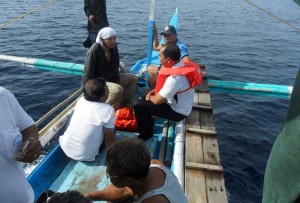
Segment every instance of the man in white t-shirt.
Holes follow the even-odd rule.
[[[94,161],[97,154],[98,156],[99,149],[104,139],[107,147],[109,147],[115,142],[114,127],[115,118],[114,117],[114,110],[112,106],[105,103],[109,93],[105,80],[101,78],[99,78],[88,80],[83,89],[84,97],[80,98],[77,103],[69,125],[63,136],[58,139],[61,147],[67,156],[75,160],[82,161]]]
[[[34,193],[32,188],[27,181],[22,162],[28,163],[37,159],[41,153],[42,146],[38,138],[38,131],[33,120],[22,108],[13,94],[4,88],[0,86],[0,152],[0,203],[30,203],[34,202]]]

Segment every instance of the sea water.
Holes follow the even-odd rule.
[[[155,20],[159,33],[169,21],[177,7],[179,11],[179,30],[178,37],[188,45],[190,57],[197,62],[206,65],[208,76],[213,79],[286,85],[293,85],[296,73],[300,66],[300,32],[264,13],[260,10],[242,0],[227,0],[223,1],[211,0],[165,0],[156,2],[155,13]],[[212,98],[215,122],[218,133],[218,139],[229,202],[233,203],[246,202],[261,202],[264,172],[269,154],[274,141],[282,126],[288,107],[288,99],[229,94],[213,93]],[[82,45],[87,36],[86,26],[87,22],[83,9],[83,1],[64,0],[56,2],[40,10],[6,25],[0,29],[0,54],[77,63],[83,64],[85,60],[86,50]],[[29,114],[36,120],[70,95],[80,87],[80,77],[45,71],[37,70],[15,62],[0,61],[0,86],[5,87],[15,94],[20,103]],[[149,15],[149,1],[143,0],[108,0],[107,5],[107,10],[110,26],[116,29],[120,58],[128,56],[124,61],[128,70],[138,59],[146,57],[147,43],[147,27]],[[250,1],[280,18],[299,28],[300,24],[300,8],[292,0],[284,1],[276,0],[272,1],[255,0]],[[0,2],[0,25],[49,2],[44,0],[28,1],[13,0]]]

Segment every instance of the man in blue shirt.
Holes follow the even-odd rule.
[[[174,26],[170,25],[166,25],[164,29],[160,34],[163,35],[165,44],[176,44],[179,48],[181,53],[181,57],[180,58],[183,63],[190,61],[191,61],[189,56],[187,46],[181,41],[177,38],[177,32]],[[155,23],[153,26],[154,35],[153,38],[153,50],[156,50],[159,51],[163,45],[159,44],[158,38],[158,34],[157,29]],[[148,67],[148,70],[149,76],[156,76],[158,72],[159,68],[158,66],[154,66],[152,65]]]

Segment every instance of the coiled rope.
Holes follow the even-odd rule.
[[[17,17],[10,20],[2,24],[0,24],[0,28],[2,28],[7,25],[21,18],[23,18],[28,15],[44,8],[56,2],[57,1],[59,0],[53,0],[45,4],[30,11]]]
[[[281,22],[291,27],[297,31],[300,32],[300,29],[297,27],[296,27],[288,22],[284,20],[283,20],[280,18],[276,16],[264,9],[256,5],[248,0],[244,0],[245,2],[251,5],[260,10],[276,19]]]

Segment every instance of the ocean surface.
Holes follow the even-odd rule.
[[[179,8],[179,38],[188,45],[190,57],[195,61],[206,65],[208,76],[213,79],[286,85],[293,85],[296,74],[300,66],[300,32],[264,13],[253,6],[242,0],[172,0],[156,1],[155,18],[158,30],[162,30],[174,13],[175,8]],[[215,122],[218,133],[218,139],[225,179],[225,183],[230,203],[240,203],[261,202],[262,197],[264,173],[268,157],[274,141],[281,128],[287,112],[289,100],[279,98],[230,94],[212,93],[212,100]],[[0,29],[0,54],[78,63],[84,64],[86,51],[82,44],[87,36],[86,25],[87,21],[83,9],[83,1],[59,0],[52,4],[23,18],[13,22]],[[5,87],[15,94],[17,98],[26,111],[36,120],[70,95],[80,87],[80,77],[38,70],[15,62],[0,61],[0,86]],[[146,57],[147,39],[147,27],[149,15],[149,1],[143,0],[107,0],[107,10],[110,26],[116,29],[119,49],[121,58],[129,55],[124,61],[128,70],[138,59]],[[300,8],[291,0],[276,0],[270,1],[252,0],[252,2],[280,18],[299,28],[300,24]],[[0,2],[0,24],[4,23],[48,2],[44,0],[6,0]]]

